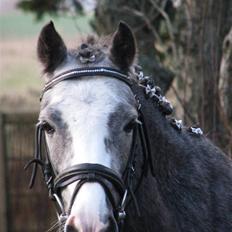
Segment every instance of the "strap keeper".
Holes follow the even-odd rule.
[[[96,179],[96,174],[94,173],[88,173],[86,177],[87,182],[88,181],[92,181]]]

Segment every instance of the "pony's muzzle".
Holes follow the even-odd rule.
[[[109,231],[113,232],[117,232],[118,228],[116,220],[114,217],[113,209],[112,206],[102,185],[98,183],[94,182],[88,182],[83,184],[75,196],[72,206],[70,209],[70,212],[65,224],[64,232],[105,232]],[[74,191],[70,191],[75,193],[75,184],[69,186],[71,187],[70,189],[74,186]]]
[[[64,231],[65,232],[117,232],[119,231],[118,228],[117,224],[114,218],[113,217],[109,217],[107,222],[103,225],[95,225],[95,227],[91,227],[90,225],[83,223],[77,223],[78,219],[74,216],[71,216],[67,221]]]

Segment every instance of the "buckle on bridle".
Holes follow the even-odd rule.
[[[90,182],[96,179],[96,174],[94,173],[88,173],[86,177],[87,182],[89,182],[90,180]]]
[[[118,220],[121,221],[125,219],[126,218],[126,214],[125,210],[120,210],[118,213]]]
[[[60,214],[59,216],[58,214],[58,219],[60,223],[65,222],[67,220],[68,216],[67,214]]]
[[[59,197],[56,193],[52,193],[54,194],[52,195],[54,200],[55,200],[59,209],[58,209],[60,213],[60,215],[58,212],[58,216],[59,220],[62,218],[69,216],[66,214],[66,213],[60,198]]]
[[[118,212],[118,220],[121,221],[125,219],[126,218],[126,214],[125,209],[127,196],[128,194],[128,190],[126,189],[123,196]]]

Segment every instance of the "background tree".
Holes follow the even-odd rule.
[[[175,11],[171,2],[166,0],[148,1],[150,0],[134,1],[130,1],[120,0],[116,1],[106,0],[102,0],[98,2],[95,12],[95,17],[92,22],[92,26],[98,34],[108,34],[112,32],[113,28],[115,28],[120,20],[127,22],[132,28],[136,36],[139,53],[139,64],[142,65],[146,73],[153,76],[156,82],[163,90],[165,92],[169,89],[174,77],[174,73],[170,71],[170,68],[165,67],[163,62],[168,52],[174,52],[173,47],[170,47],[170,51],[166,52],[168,49],[165,44],[171,40],[170,35],[166,24],[164,15],[169,19],[174,17]]]
[[[232,142],[231,111],[229,105],[232,101],[232,89],[231,85],[232,77],[231,67],[232,63],[231,57],[231,34],[230,32],[232,24],[232,1],[228,0],[220,0],[222,1],[211,0],[199,1],[201,0],[189,1],[186,0],[181,4],[179,12],[181,13],[182,19],[175,22],[180,33],[178,33],[176,43],[181,54],[180,58],[181,68],[179,77],[178,75],[179,88],[182,92],[182,96],[184,107],[193,118],[195,122],[200,124],[204,129],[208,136],[210,138],[225,151],[231,155]]]
[[[81,3],[77,0],[69,0],[71,1],[65,0],[51,0],[53,1],[45,0],[20,0],[17,6],[25,11],[36,13],[35,14],[38,20],[42,18],[46,13],[50,14],[57,15],[60,13],[63,13],[69,11],[71,7],[72,8],[79,14],[82,14],[83,10]]]

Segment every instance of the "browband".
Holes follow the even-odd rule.
[[[58,83],[64,80],[71,79],[77,79],[81,77],[96,76],[106,76],[118,79],[122,81],[128,85],[131,86],[132,84],[131,80],[129,79],[127,74],[120,71],[116,69],[107,67],[89,67],[85,68],[78,68],[69,70],[58,75],[53,78],[53,79],[46,83],[41,93],[40,100],[40,102],[43,96],[46,91],[54,86]]]

